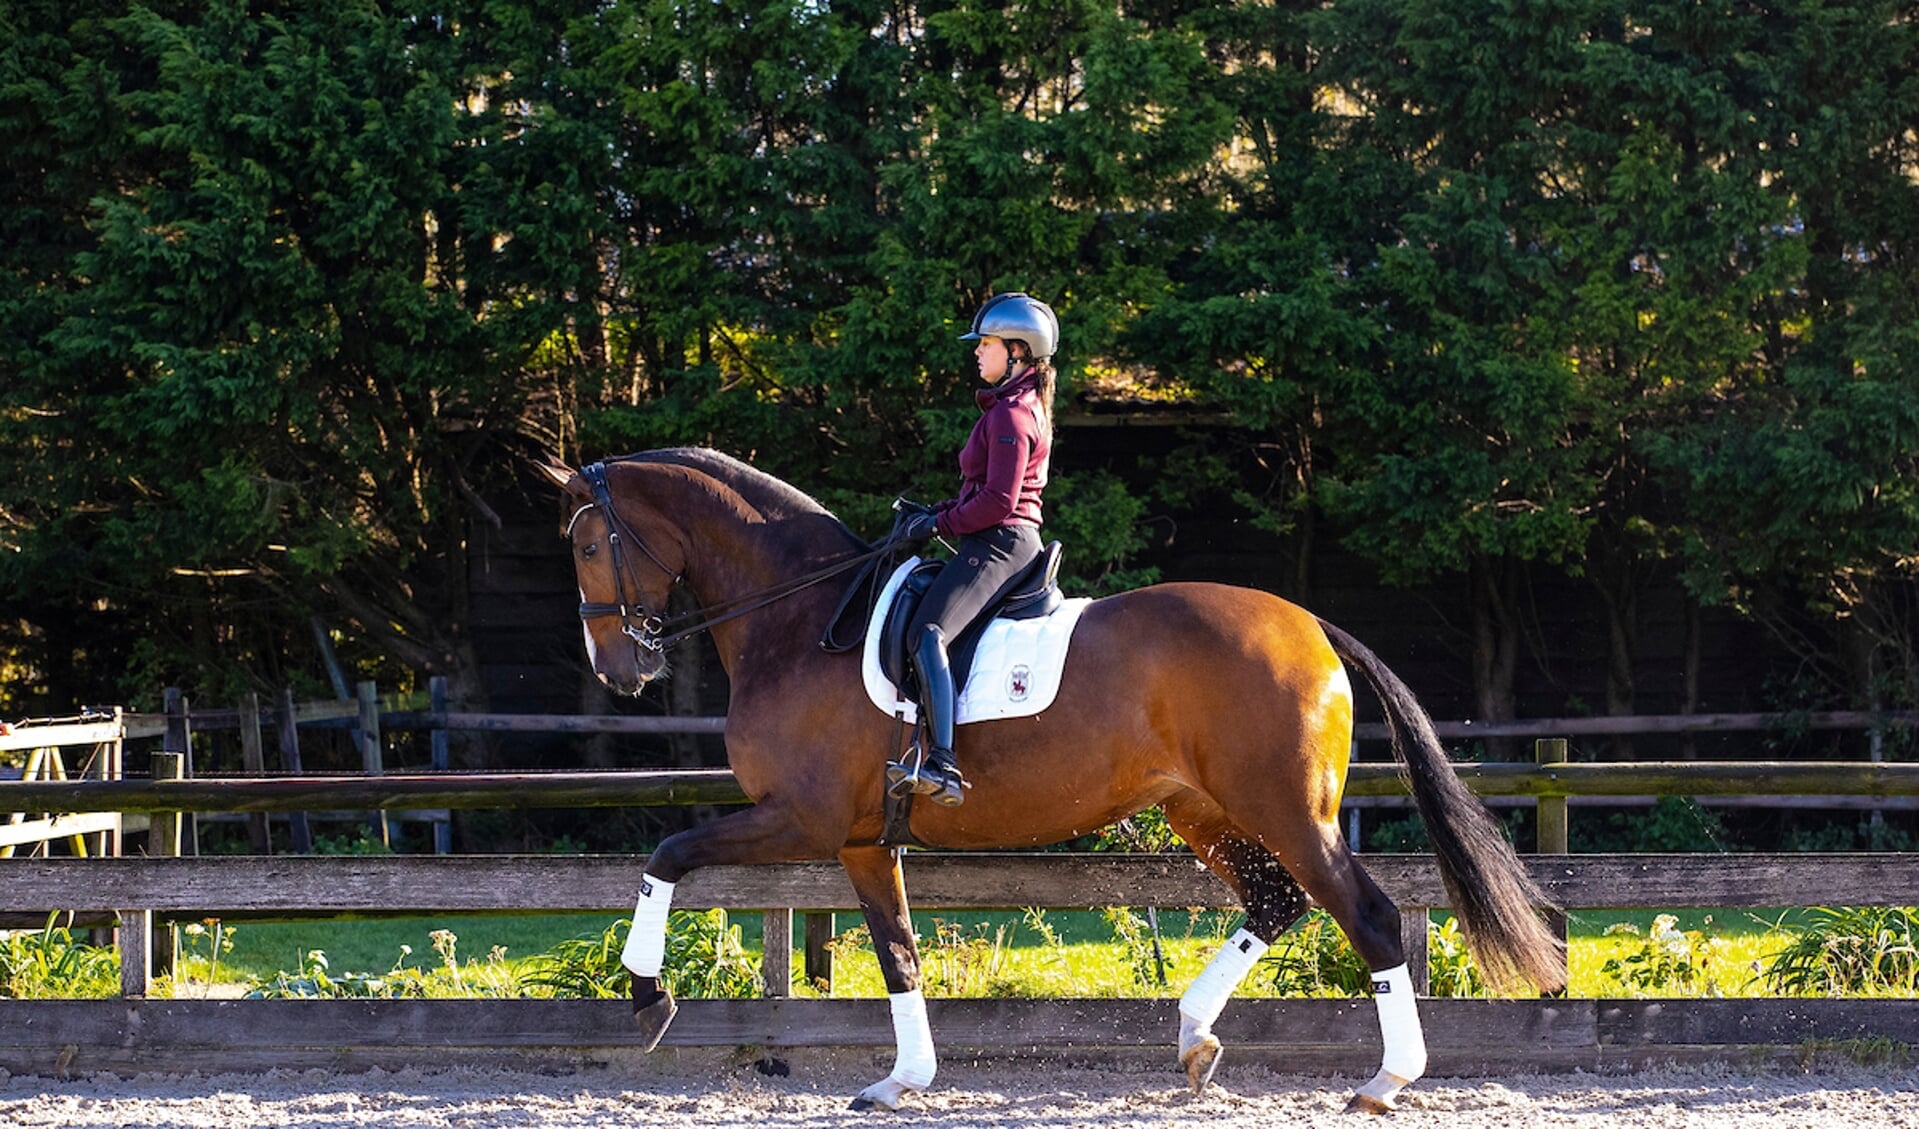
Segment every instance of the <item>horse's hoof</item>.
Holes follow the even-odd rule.
[[[640,1030],[643,1050],[648,1053],[655,1049],[677,1012],[677,1005],[669,992],[662,988],[652,1001],[635,1009],[634,1018]]]
[[[913,1090],[889,1076],[863,1090],[850,1104],[849,1109],[855,1111],[882,1110],[888,1112],[896,1112],[901,1108],[907,1095]]]
[[[1395,1105],[1374,1096],[1362,1093],[1355,1093],[1344,1108],[1345,1113],[1360,1113],[1381,1116],[1395,1112]]]
[[[1180,1060],[1194,1095],[1199,1095],[1210,1082],[1219,1065],[1222,1048],[1218,1038],[1209,1033],[1181,1054]]]

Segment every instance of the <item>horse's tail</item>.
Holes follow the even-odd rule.
[[[1411,691],[1370,649],[1339,628],[1319,621],[1339,657],[1362,672],[1382,702],[1391,737],[1391,743],[1435,851],[1441,877],[1470,949],[1491,982],[1503,987],[1527,980],[1545,992],[1563,989],[1566,979],[1565,946],[1542,919],[1537,908],[1550,905],[1486,809],[1456,776],[1428,716]]]

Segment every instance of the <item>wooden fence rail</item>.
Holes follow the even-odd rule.
[[[213,1052],[233,1068],[447,1061],[448,1054],[600,1061],[632,1051],[623,1005],[540,1001],[367,1001],[283,1004],[146,999],[150,949],[170,919],[315,914],[626,912],[643,859],[635,857],[384,857],[17,859],[0,864],[0,911],[96,910],[119,914],[124,958],[123,1001],[0,1001],[0,1069],[195,1069]],[[1919,868],[1902,855],[1565,856],[1565,807],[1570,798],[1655,795],[1919,797],[1919,765],[1845,762],[1564,764],[1564,742],[1541,741],[1538,764],[1459,764],[1458,773],[1479,795],[1539,804],[1542,853],[1526,860],[1549,895],[1569,909],[1919,904]],[[1767,1056],[1792,1055],[1810,1041],[1919,1041],[1919,1009],[1902,1000],[1518,1001],[1426,1000],[1435,1071],[1553,1069],[1723,1057],[1728,1046]],[[168,813],[623,806],[744,801],[727,771],[421,775],[0,782],[0,811],[152,813],[162,831],[178,825]],[[688,1001],[668,1046],[890,1046],[882,1002],[784,999],[792,980],[792,913],[809,914],[808,938],[823,915],[855,904],[838,866],[824,864],[697,870],[676,892],[677,907],[758,910],[766,915],[765,1001]],[[1187,855],[908,855],[908,888],[920,909],[1228,906],[1227,891]],[[937,1000],[930,1010],[946,1045],[1025,1055],[1156,1044],[1176,1026],[1171,1000]],[[1291,1070],[1357,1069],[1378,1049],[1365,1001],[1239,1001],[1220,1025],[1222,1035]],[[269,720],[286,738],[297,725],[353,726],[362,734],[407,728],[594,733],[723,732],[723,718],[558,718],[381,709],[365,685],[357,701],[232,713],[232,728]],[[1404,910],[1409,959],[1423,982],[1429,912],[1447,901],[1430,858],[1371,854],[1366,865]],[[1633,730],[1613,718],[1553,723],[1560,734],[1768,729],[1782,724],[1770,715],[1692,715]],[[1394,766],[1354,764],[1347,794],[1363,800],[1404,794]],[[1797,716],[1804,727],[1871,728],[1919,721],[1902,713]],[[1445,736],[1538,736],[1537,723],[1439,725]],[[172,718],[170,749],[190,740],[184,708]],[[196,712],[192,727],[221,728],[225,717]],[[184,773],[186,755],[175,752],[154,765]],[[134,718],[124,732],[143,735],[151,722]]]
[[[222,777],[159,782],[143,779],[0,782],[0,810],[164,812],[169,811],[237,812],[432,807],[479,809],[592,807],[738,803],[746,800],[728,770],[456,774],[452,773],[248,778]],[[1510,763],[1454,765],[1458,776],[1481,797],[1561,798],[1654,795],[1818,796],[1919,797],[1919,764],[1854,762],[1674,762],[1574,763],[1545,766]],[[1406,791],[1395,765],[1361,763],[1349,769],[1346,794],[1351,797],[1400,796]]]
[[[118,715],[89,723],[34,727],[16,731],[0,726],[0,752],[26,752],[23,780],[68,783],[73,775],[107,782],[121,777],[124,727]],[[20,847],[37,852],[46,850],[49,844],[64,840],[75,855],[117,854],[123,828],[117,808],[13,808],[0,799],[0,858],[10,859]],[[67,750],[76,751],[70,765]]]
[[[635,1039],[623,1004],[578,1001],[460,1001],[216,1002],[133,998],[117,1001],[0,1001],[0,1067],[16,1071],[202,1069],[213,1054],[224,1069],[460,1062],[501,1056],[513,1062],[603,1062],[631,1055]],[[157,919],[230,914],[625,911],[644,860],[634,856],[387,856],[383,857],[35,859],[7,863],[7,901],[22,908],[146,906]],[[1919,1044],[1919,1009],[1906,1000],[1427,1000],[1423,1001],[1436,1074],[1603,1067],[1740,1057],[1786,1059],[1822,1043]],[[1812,890],[1825,905],[1919,903],[1919,871],[1905,855],[1534,856],[1526,864],[1551,896],[1576,909],[1702,905],[1768,907],[1802,903]],[[927,909],[1230,905],[1229,893],[1188,855],[908,854],[905,880],[917,906]],[[1145,1046],[1166,1057],[1177,1022],[1173,1000],[934,1000],[931,1022],[949,1053],[1106,1058]],[[887,1047],[892,1041],[883,1001],[781,999],[684,1002],[668,1047]],[[1362,1000],[1239,1000],[1218,1027],[1242,1061],[1263,1061],[1295,1071],[1362,1070],[1378,1054],[1370,1004]],[[695,870],[676,890],[676,907],[761,909],[789,923],[797,910],[848,909],[856,899],[837,865],[821,863]],[[1406,906],[1443,907],[1446,896],[1429,857],[1374,855],[1367,864],[1388,894]],[[790,957],[768,953],[769,974],[790,979]]]

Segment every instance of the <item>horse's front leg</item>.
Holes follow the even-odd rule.
[[[654,1050],[678,1009],[669,990],[660,982],[665,950],[666,926],[676,884],[685,874],[702,866],[810,860],[830,857],[844,839],[843,833],[829,829],[830,820],[802,818],[776,804],[758,805],[668,837],[646,861],[631,926],[621,959],[630,974],[635,1019],[641,1030],[644,1050]]]
[[[888,1076],[864,1089],[851,1104],[853,1110],[881,1109],[898,1110],[908,1094],[928,1088],[936,1073],[936,1059],[920,979],[916,940],[906,900],[898,855],[888,847],[861,847],[844,849],[838,854],[858,897],[889,996],[896,1041],[896,1062]]]

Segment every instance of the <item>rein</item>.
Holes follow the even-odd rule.
[[[669,619],[647,612],[637,598],[629,600],[626,589],[626,572],[623,545],[629,539],[677,585],[684,576],[668,566],[621,517],[613,505],[604,462],[597,462],[580,470],[593,490],[594,500],[576,510],[567,527],[568,537],[582,514],[597,508],[607,524],[619,603],[582,602],[579,614],[583,620],[616,616],[622,620],[622,631],[640,646],[656,653],[719,624],[760,609],[893,551],[897,541],[892,535],[869,550],[795,578]]]

